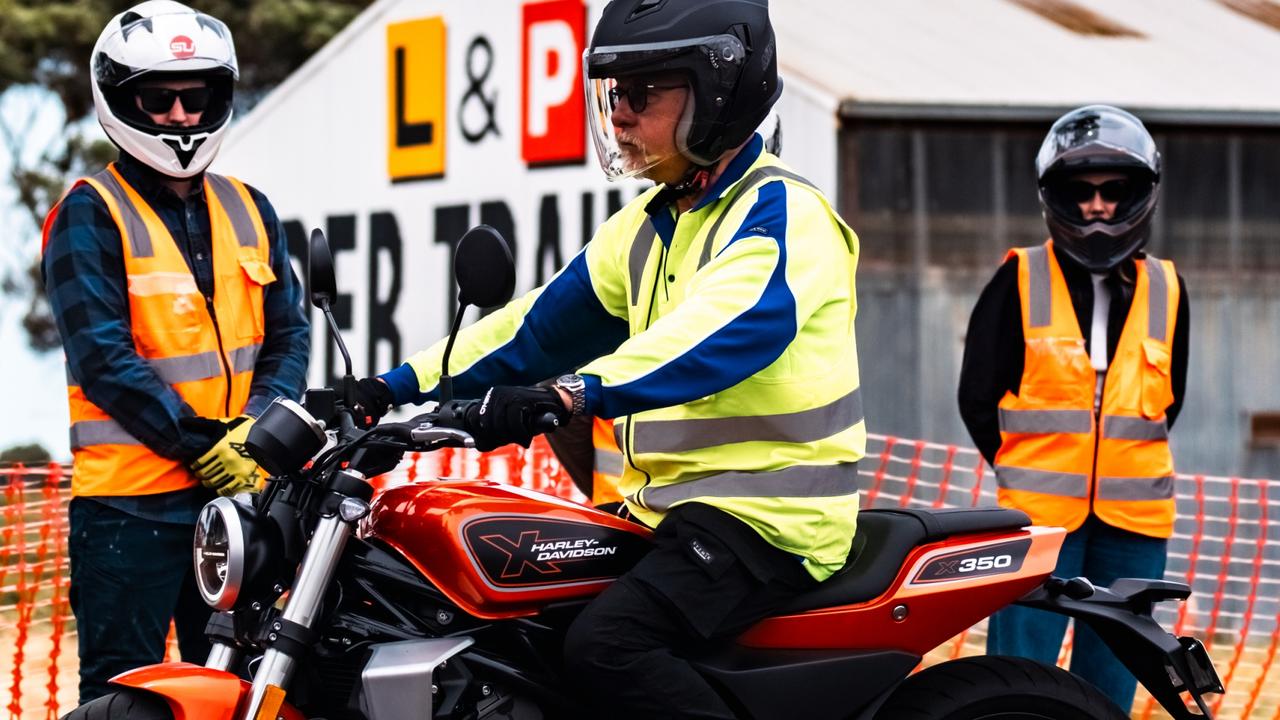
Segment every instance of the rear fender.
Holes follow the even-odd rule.
[[[1199,641],[1190,637],[1176,637],[1164,630],[1152,616],[1154,602],[1173,599],[1185,600],[1190,594],[1190,588],[1184,584],[1159,580],[1119,579],[1108,588],[1095,587],[1082,578],[1066,581],[1051,577],[1043,586],[1021,599],[1019,605],[1047,610],[1085,621],[1175,720],[1200,720],[1213,717],[1203,695],[1210,693],[1223,693],[1224,689],[1205,649]],[[1197,707],[1201,713],[1191,712],[1190,707]]]
[[[188,663],[177,662],[148,666],[127,672],[112,678],[110,682],[115,685],[142,690],[163,698],[172,710],[175,720],[235,720],[243,699],[248,696],[251,684],[231,673]],[[275,716],[284,720],[306,720],[302,714],[286,702]]]

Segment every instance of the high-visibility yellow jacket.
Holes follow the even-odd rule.
[[[1009,256],[1018,256],[1018,279],[1026,353],[1019,394],[1007,393],[998,405],[1002,444],[996,456],[999,503],[1026,511],[1036,524],[1078,529],[1091,512],[1112,526],[1153,537],[1171,537],[1175,513],[1173,460],[1168,442],[1166,411],[1174,399],[1171,377],[1171,346],[1180,294],[1173,263],[1148,256],[1138,261],[1135,294],[1117,347],[1104,377],[1100,410],[1094,410],[1097,373],[1090,360],[1065,281],[1049,241],[1042,246],[1011,250]]]
[[[764,151],[758,135],[735,158],[699,205],[677,216],[668,204],[645,210],[663,188],[646,191],[606,221],[586,248],[547,284],[462,331],[450,360],[457,395],[478,397],[488,385],[536,382],[577,366],[587,383],[588,412],[615,420],[614,429],[624,461],[619,488],[633,516],[654,527],[671,508],[691,500],[715,506],[744,521],[775,546],[800,557],[813,577],[824,579],[845,563],[859,508],[855,465],[865,452],[865,435],[854,333],[857,238],[819,191]],[[443,342],[411,358],[405,366],[383,375],[400,402],[434,399],[443,349]]]
[[[99,173],[76,182],[92,186],[101,197],[115,221],[122,239],[129,300],[129,318],[136,351],[201,417],[233,417],[241,413],[249,397],[253,371],[264,337],[263,286],[275,281],[264,223],[245,185],[232,178],[206,173],[203,181],[210,215],[215,284],[214,297],[206,300],[171,234],[151,207],[112,165]],[[68,383],[73,459],[73,494],[82,496],[147,495],[191,488],[197,482],[181,462],[158,455],[129,434],[120,424],[91,402],[69,374]],[[45,243],[60,205],[55,205],[44,220]]]

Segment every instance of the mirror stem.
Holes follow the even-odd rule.
[[[459,332],[463,316],[468,304],[460,300],[442,360],[442,370],[439,382],[439,404],[443,405],[453,399],[452,380],[448,370],[450,357],[456,337]]]
[[[343,400],[348,409],[354,407],[355,401],[355,380],[352,373],[352,362],[327,299],[320,302],[320,307],[328,322],[331,334],[336,343],[344,361],[345,373],[343,379]]]

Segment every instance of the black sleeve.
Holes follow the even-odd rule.
[[[1166,411],[1168,428],[1171,430],[1184,402],[1188,368],[1190,324],[1189,315],[1189,300],[1184,279],[1179,273],[1178,277],[1179,289],[1179,300],[1172,345],[1171,372],[1171,380],[1174,399]]]
[[[1015,256],[1003,264],[982,292],[973,310],[967,330],[958,390],[958,400],[960,414],[975,444],[988,463],[992,465],[1002,442],[998,424],[998,404],[1007,391],[1018,393],[1024,364],[1024,344],[1020,304],[1017,287],[1018,261]]]
[[[574,415],[565,426],[544,436],[557,459],[573,481],[576,487],[590,500],[593,496],[594,446],[592,432],[594,419],[585,415]]]

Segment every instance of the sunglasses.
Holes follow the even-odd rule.
[[[615,86],[608,90],[608,96],[612,107],[617,107],[621,99],[625,97],[631,110],[636,113],[641,113],[646,109],[650,95],[654,91],[661,91],[677,89],[687,87],[683,84],[671,85],[663,85],[636,83],[625,87]]]
[[[210,87],[194,87],[180,90],[162,87],[139,87],[136,91],[142,110],[152,114],[166,114],[170,112],[176,100],[180,98],[184,111],[194,113],[203,112],[209,106],[212,93]]]
[[[1126,179],[1114,179],[1099,184],[1095,184],[1079,180],[1068,181],[1063,184],[1064,193],[1069,200],[1076,203],[1084,203],[1092,201],[1096,194],[1100,194],[1104,201],[1110,203],[1118,203],[1128,200],[1132,195],[1133,190],[1131,182]]]

